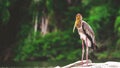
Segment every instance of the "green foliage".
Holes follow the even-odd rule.
[[[46,0],[46,6],[49,12],[52,12],[53,10],[53,0]]]
[[[10,14],[8,8],[10,5],[10,1],[8,0],[0,0],[0,11],[1,9],[0,14],[0,19],[2,23],[3,24],[4,24],[8,23],[10,16]]]
[[[120,33],[120,16],[117,16],[115,22],[115,27],[114,25],[115,30],[118,34],[119,37]]]
[[[15,51],[18,53],[20,53],[16,55],[15,60],[16,61],[22,60],[20,61],[22,61],[29,57],[30,53],[32,53],[35,49],[36,48],[32,45],[34,45],[33,40],[33,36],[32,38],[29,34],[28,37],[27,37],[23,40],[21,40],[20,45],[19,45],[17,50]]]
[[[115,51],[111,53],[112,58],[120,59],[118,58],[120,58],[120,54],[119,56],[120,51],[116,51],[118,50]]]
[[[13,49],[14,46],[16,48],[15,51],[16,52],[14,61],[18,61],[31,60],[31,58],[35,58],[32,60],[75,60],[80,59],[81,55],[81,42],[79,38],[79,36],[77,32],[73,35],[72,30],[75,20],[75,15],[79,12],[83,15],[83,19],[89,24],[90,24],[94,31],[98,42],[99,44],[100,42],[101,46],[98,50],[102,53],[97,54],[98,59],[103,59],[108,57],[111,56],[111,58],[119,58],[119,54],[118,56],[120,45],[120,14],[119,1],[111,0],[61,0],[26,0],[22,1],[18,0],[0,0],[0,37],[2,42],[0,42],[0,43],[4,43],[6,46],[6,49],[10,47]],[[47,16],[48,18],[48,34],[43,37],[40,33],[41,23],[41,19],[44,14],[46,18]],[[34,35],[34,29],[33,31],[34,25],[34,21],[37,14],[38,16],[38,28],[37,35]],[[103,47],[104,45],[107,49],[102,52],[102,45]],[[116,51],[111,53],[111,49],[114,50],[116,49]],[[6,44],[6,40],[9,40],[8,43]],[[2,51],[2,53],[6,53],[6,51]],[[113,39],[109,41],[109,38]],[[4,50],[4,47],[0,49]],[[5,24],[6,25],[1,25],[1,24]],[[4,56],[5,55],[1,56],[4,57]]]
[[[8,10],[2,10],[4,11],[0,14],[3,14],[0,16],[4,19],[1,20],[6,23],[9,21],[10,14]]]
[[[116,50],[114,51],[110,51],[110,54],[109,51],[106,51],[96,54],[98,56],[98,60],[104,59],[108,59],[106,60],[110,59],[109,60],[113,58],[115,59],[119,59],[120,57],[119,53],[120,51]]]
[[[56,32],[49,33],[44,37],[38,36],[40,35],[39,32],[37,36],[35,40],[34,38],[33,40],[32,35],[30,35],[22,41],[18,48],[19,48],[19,50],[18,54],[16,54],[17,56],[15,57],[15,61],[20,61],[18,60],[22,61],[28,59],[30,59],[30,57],[35,57],[33,58],[41,57],[39,58],[45,57],[49,59],[56,60],[66,59],[67,60],[71,60],[75,59],[76,61],[77,57],[81,56],[80,55],[81,48],[80,46],[81,44],[79,38],[77,39],[73,38],[73,39],[70,38],[74,35],[70,32],[72,31],[62,32],[60,31]]]
[[[116,32],[118,39],[116,43],[117,47],[115,48],[119,50],[120,46],[120,9],[118,12],[118,16],[116,18],[114,28],[115,30],[114,31]]]
[[[104,52],[96,54],[97,55],[99,60],[103,59],[107,59],[108,57],[108,53],[109,52],[105,51]]]
[[[98,30],[101,28],[101,23],[102,25],[107,24],[107,18],[108,18],[110,14],[109,13],[108,7],[104,5],[101,6],[98,6],[92,7],[90,11],[90,15],[88,19],[88,23],[91,25],[95,32],[95,33],[98,33]],[[105,23],[105,21],[106,21],[106,22]],[[103,22],[103,23],[102,24],[102,22]],[[104,26],[103,25],[103,27],[104,27]],[[96,31],[97,31],[97,32],[96,32]]]

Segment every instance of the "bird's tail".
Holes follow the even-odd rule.
[[[93,44],[94,46],[94,50],[98,49],[96,42],[95,37],[94,37],[93,41],[94,40]]]
[[[94,50],[96,50],[98,48],[95,42],[94,44],[92,40],[91,48]]]

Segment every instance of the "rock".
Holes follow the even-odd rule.
[[[58,66],[54,67],[57,68],[120,68],[120,62],[110,61],[102,63],[92,63],[92,61],[90,60],[88,61],[88,65],[86,64],[86,60],[83,60],[83,64],[81,61],[77,61],[75,62],[62,67]]]
[[[59,66],[55,66],[57,67],[53,67],[56,68],[62,68]]]

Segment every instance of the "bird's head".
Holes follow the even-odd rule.
[[[75,27],[77,27],[77,24],[81,23],[82,19],[82,16],[79,12],[76,16],[76,20],[73,28],[73,33],[75,29]]]
[[[76,21],[78,21],[82,20],[82,16],[79,12],[76,16]]]

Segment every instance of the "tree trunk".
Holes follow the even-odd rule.
[[[38,15],[36,14],[35,20],[34,23],[35,21],[34,28],[34,37],[36,35],[38,24]]]
[[[43,36],[47,34],[48,30],[48,19],[49,21],[48,17],[44,16],[42,16],[41,29],[41,33]]]

